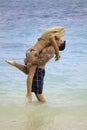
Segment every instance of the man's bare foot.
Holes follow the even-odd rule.
[[[14,60],[6,60],[7,63],[14,66],[16,65],[16,61]]]
[[[32,94],[26,94],[26,96],[30,104],[32,101]]]

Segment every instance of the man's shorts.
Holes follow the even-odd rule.
[[[32,93],[33,92],[36,94],[42,94],[43,87],[43,83],[45,74],[45,70],[40,68],[37,68],[33,79],[32,89]]]

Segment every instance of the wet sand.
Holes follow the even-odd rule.
[[[87,130],[87,111],[86,113],[87,108],[84,108],[84,106],[80,106],[64,107],[56,107],[50,106],[47,104],[42,104],[35,102],[36,103],[21,105],[12,105],[4,106],[0,107],[0,129],[5,130]]]

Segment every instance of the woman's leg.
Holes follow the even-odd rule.
[[[6,60],[7,63],[17,68],[26,74],[28,74],[28,71],[26,66],[19,64],[15,61],[13,60]]]
[[[31,67],[30,66],[29,73],[27,79],[27,94],[26,95],[30,103],[32,100],[32,91],[33,79],[35,74],[36,68],[38,66],[35,65]]]

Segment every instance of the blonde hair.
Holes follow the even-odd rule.
[[[52,35],[57,37],[60,38],[64,36],[65,34],[64,28],[60,26],[56,26],[51,28],[46,29],[42,35],[42,36],[45,35],[50,34],[48,35],[52,34]]]

